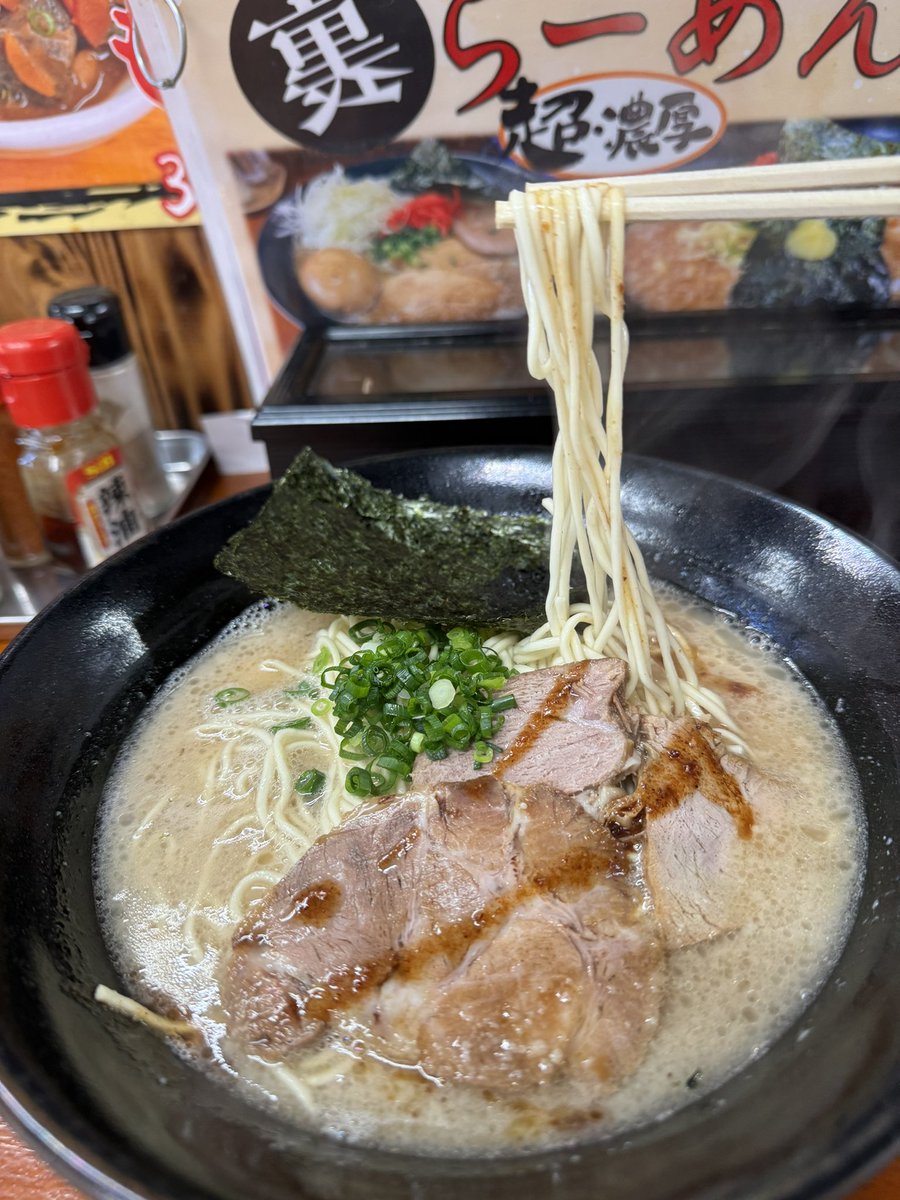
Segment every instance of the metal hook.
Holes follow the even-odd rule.
[[[166,90],[174,87],[183,73],[185,67],[187,54],[187,28],[182,14],[176,0],[164,0],[175,22],[178,38],[179,48],[178,61],[174,72],[170,77],[160,80],[153,76],[144,56],[140,37],[136,24],[134,28],[134,50],[137,63],[146,81],[152,86],[160,90]]]

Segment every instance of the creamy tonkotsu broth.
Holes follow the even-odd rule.
[[[227,735],[214,732],[218,710],[212,697],[224,688],[246,688],[253,696],[250,710],[270,704],[285,713],[285,724],[310,704],[284,694],[308,670],[327,618],[279,606],[251,609],[173,679],[147,713],[122,755],[104,797],[97,851],[97,887],[106,935],[131,993],[159,1011],[190,1013],[213,1053],[196,1059],[211,1075],[302,1123],[352,1141],[435,1153],[486,1154],[576,1141],[657,1118],[704,1093],[764,1051],[809,1003],[836,959],[851,920],[862,868],[864,820],[853,774],[828,713],[773,649],[698,603],[667,592],[662,598],[666,617],[691,644],[700,679],[725,696],[756,767],[778,779],[791,799],[787,811],[759,815],[744,862],[745,921],[739,930],[671,953],[659,1026],[638,1069],[615,1091],[562,1081],[506,1095],[463,1085],[436,1086],[416,1072],[368,1059],[348,1026],[285,1063],[268,1064],[226,1035],[219,983],[237,921],[298,859],[297,842],[287,837],[270,814],[262,827],[257,810],[262,747],[228,751]],[[290,756],[290,770],[337,770],[325,723],[314,719],[312,732]],[[358,803],[348,796],[341,805],[349,811]]]

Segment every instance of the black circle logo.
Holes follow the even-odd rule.
[[[428,23],[416,0],[240,0],[231,25],[230,46],[235,75],[248,101],[271,126],[296,143],[322,151],[346,153],[374,147],[392,140],[415,119],[427,99],[434,75],[434,48]]]

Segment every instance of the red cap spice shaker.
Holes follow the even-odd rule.
[[[97,414],[97,401],[88,369],[88,351],[74,327],[63,321],[43,319],[17,322],[0,327],[0,391],[20,434],[20,463],[33,508],[41,520],[47,544],[56,555],[76,566],[93,566],[147,531],[123,462],[121,450]]]

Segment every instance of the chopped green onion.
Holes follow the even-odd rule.
[[[377,760],[377,765],[383,770],[395,775],[406,772],[407,766],[406,761],[389,755],[382,755]]]
[[[390,774],[384,775],[377,772],[370,772],[371,786],[371,792],[375,795],[383,795],[388,793],[396,787],[396,777]]]
[[[299,794],[311,798],[319,797],[325,786],[326,778],[324,773],[317,769],[309,769],[299,776],[293,788]]]
[[[451,679],[447,678],[439,678],[429,689],[428,695],[431,703],[436,710],[443,710],[449,708],[456,695],[456,689]]]
[[[238,687],[224,688],[215,694],[214,699],[218,707],[223,708],[243,701],[250,697],[251,693],[248,689]]]
[[[312,663],[312,671],[318,675],[327,667],[332,664],[332,656],[330,651],[327,646],[323,646],[319,651]]]
[[[312,718],[308,716],[303,716],[292,721],[276,725],[270,728],[270,732],[274,734],[289,729],[305,730],[310,728],[312,724]]]
[[[472,649],[464,649],[459,653],[460,662],[468,669],[475,668],[479,668],[488,661],[483,651]]]
[[[290,696],[307,697],[311,699],[316,699],[320,694],[320,689],[314,682],[306,678],[299,680],[295,686],[290,688],[285,689],[285,694]]]
[[[367,680],[361,681],[355,680],[351,677],[346,682],[344,688],[344,694],[349,693],[354,699],[360,699],[368,696],[372,688],[371,681]]]
[[[369,641],[378,633],[382,631],[383,627],[383,622],[376,620],[370,620],[357,623],[348,630],[349,634],[360,646]]]
[[[487,688],[491,690],[496,690],[501,687],[506,681],[506,676],[500,674],[487,677],[482,676],[479,680],[480,686]]]
[[[387,733],[382,729],[377,726],[371,726],[363,731],[361,742],[364,749],[371,755],[377,755],[383,753],[387,748],[389,744],[389,738]]]
[[[478,765],[493,760],[493,741],[505,720],[503,713],[516,705],[511,695],[494,700],[494,694],[514,672],[504,667],[497,653],[485,647],[477,630],[457,628],[445,633],[433,627],[401,628],[384,621],[366,620],[356,623],[349,632],[359,648],[335,666],[326,663],[319,675],[340,741],[339,753],[345,761],[357,763],[347,775],[346,790],[357,797],[386,794],[411,778],[415,757],[423,752],[436,761],[476,743]],[[327,710],[320,699],[310,709],[316,716]]]
[[[440,739],[443,733],[443,724],[439,717],[432,715],[431,715],[422,720],[423,731],[433,739]]]
[[[345,786],[347,791],[352,795],[364,797],[372,794],[372,790],[373,782],[370,773],[363,768],[355,767],[347,775]]]
[[[371,756],[366,752],[361,751],[359,747],[349,743],[345,740],[341,744],[339,748],[339,756],[344,759],[349,761],[368,762],[371,760]]]
[[[324,697],[315,701],[311,706],[311,713],[316,716],[321,716],[325,715],[331,711],[333,707],[331,701]]]
[[[28,22],[33,32],[38,35],[44,37],[52,37],[55,33],[57,28],[57,24],[53,17],[48,13],[37,9],[29,9],[27,15]]]

